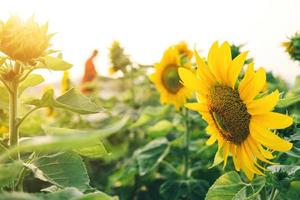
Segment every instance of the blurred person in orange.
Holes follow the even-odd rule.
[[[88,94],[92,92],[93,90],[93,88],[88,85],[97,78],[98,74],[95,67],[94,60],[97,56],[98,55],[98,51],[96,50],[94,50],[92,54],[87,60],[85,63],[85,70],[84,75],[82,79],[81,87],[81,91],[86,94]]]

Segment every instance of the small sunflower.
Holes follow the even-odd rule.
[[[190,103],[186,104],[187,108],[197,111],[202,115],[203,119],[207,121],[208,125],[206,129],[210,136],[207,142],[210,145],[218,141],[218,153],[223,156],[224,164],[225,168],[229,154],[233,157],[235,169],[244,171],[248,179],[252,180],[255,174],[264,175],[262,170],[266,170],[259,164],[259,160],[271,164],[270,159],[274,158],[270,150],[280,151],[284,152],[290,150],[293,145],[289,142],[284,140],[271,131],[273,129],[280,129],[288,127],[292,124],[292,118],[282,114],[272,112],[279,99],[279,93],[277,90],[269,95],[258,98],[257,95],[263,90],[266,80],[266,74],[263,68],[255,71],[253,63],[249,64],[243,79],[236,85],[237,78],[246,60],[247,52],[242,53],[232,60],[230,48],[229,44],[225,41],[220,47],[216,41],[209,51],[207,63],[195,52],[196,61],[198,66],[196,73],[184,68],[179,68],[179,75],[185,86],[196,92],[198,101],[197,103]]]
[[[180,62],[180,55],[178,51],[174,48],[170,47],[165,52],[162,59],[159,63],[154,66],[155,70],[154,74],[150,75],[150,80],[154,83],[157,89],[160,93],[160,99],[161,103],[167,103],[172,104],[178,109],[183,106],[186,101],[186,98],[190,96],[191,94],[190,90],[183,86],[180,80],[178,73],[178,68],[182,66]],[[188,67],[188,63],[184,66]]]
[[[290,41],[284,42],[283,41],[282,46],[286,48],[286,52],[290,54],[291,59],[300,61],[300,33],[296,33],[295,35],[290,38]]]
[[[193,53],[188,47],[187,43],[185,42],[181,42],[179,43],[175,45],[174,44],[175,49],[179,52],[180,55],[189,59],[189,60],[192,59],[193,55]]]
[[[0,51],[1,51],[12,59],[20,61],[25,63],[29,63],[45,55],[45,52],[50,45],[49,42],[52,35],[47,33],[48,29],[48,25],[46,24],[41,26],[36,23],[33,17],[24,22],[17,16],[13,16],[5,23],[0,23]]]

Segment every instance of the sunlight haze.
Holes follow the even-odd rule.
[[[291,84],[300,71],[298,63],[291,61],[280,44],[300,29],[300,1],[294,0],[287,0],[283,1],[277,0],[236,0],[220,1],[214,0],[210,1],[190,0],[181,1],[175,0],[155,1],[133,0],[113,0],[107,1],[85,0],[70,1],[54,0],[11,0],[9,1],[1,1],[0,16],[2,20],[6,20],[11,15],[19,15],[24,18],[30,17],[34,14],[37,20],[42,23],[49,21],[50,32],[57,33],[52,41],[54,49],[62,50],[65,60],[75,65],[71,71],[72,79],[77,79],[82,76],[85,61],[94,49],[98,49],[100,53],[96,61],[97,69],[101,75],[107,75],[109,66],[108,49],[113,40],[118,40],[125,49],[126,53],[130,55],[133,61],[142,64],[152,64],[160,59],[163,52],[169,45],[181,41],[187,41],[191,48],[196,47],[204,57],[211,43],[216,40],[222,41],[226,40],[235,44],[245,44],[244,50],[250,50],[250,56],[255,58],[256,67],[262,66],[280,76]],[[47,82],[57,81],[62,76],[61,72],[44,72]]]

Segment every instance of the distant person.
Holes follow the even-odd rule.
[[[93,88],[89,87],[88,83],[89,83],[96,79],[98,75],[94,64],[94,58],[97,56],[98,52],[97,50],[94,50],[92,54],[88,59],[85,64],[85,70],[84,75],[82,81],[82,86],[81,91],[86,94],[92,92],[93,90]]]

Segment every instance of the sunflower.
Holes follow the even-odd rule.
[[[24,22],[17,16],[12,16],[6,23],[0,22],[0,51],[1,51],[12,59],[20,61],[25,63],[29,63],[40,57],[44,56],[48,47],[50,46],[49,42],[52,35],[47,33],[49,25],[45,24],[41,26],[36,23],[33,17]]]
[[[266,80],[266,73],[262,67],[255,72],[253,63],[249,64],[244,77],[238,84],[236,84],[238,76],[246,60],[247,52],[242,53],[232,60],[230,48],[229,44],[225,41],[220,47],[216,41],[212,46],[209,52],[207,62],[206,62],[195,52],[196,61],[198,67],[196,73],[184,68],[179,68],[179,75],[185,86],[196,92],[197,96],[197,103],[189,103],[185,106],[192,110],[199,112],[208,124],[206,130],[210,136],[206,144],[210,145],[218,141],[218,150],[217,154],[222,156],[225,168],[228,156],[232,156],[234,164],[236,170],[245,172],[249,180],[253,179],[254,174],[264,175],[262,170],[266,170],[258,163],[261,161],[272,164],[269,160],[274,158],[271,152],[272,150],[284,152],[290,150],[293,145],[289,142],[284,140],[270,130],[286,128],[292,124],[292,118],[282,114],[272,112],[279,99],[279,93],[277,90],[270,94],[259,98],[258,95],[264,88]]]
[[[161,103],[167,103],[172,104],[178,109],[183,106],[186,101],[186,98],[191,95],[191,91],[182,85],[178,73],[178,68],[182,66],[180,60],[180,55],[178,51],[173,47],[169,47],[165,52],[162,59],[159,63],[154,66],[155,70],[154,74],[150,75],[150,80],[154,83],[157,89],[160,93],[160,99]],[[189,67],[188,63],[182,67]]]
[[[181,42],[179,43],[175,45],[174,44],[175,49],[179,52],[180,55],[189,59],[189,60],[192,59],[193,55],[193,53],[188,47],[187,43],[185,42]]]

